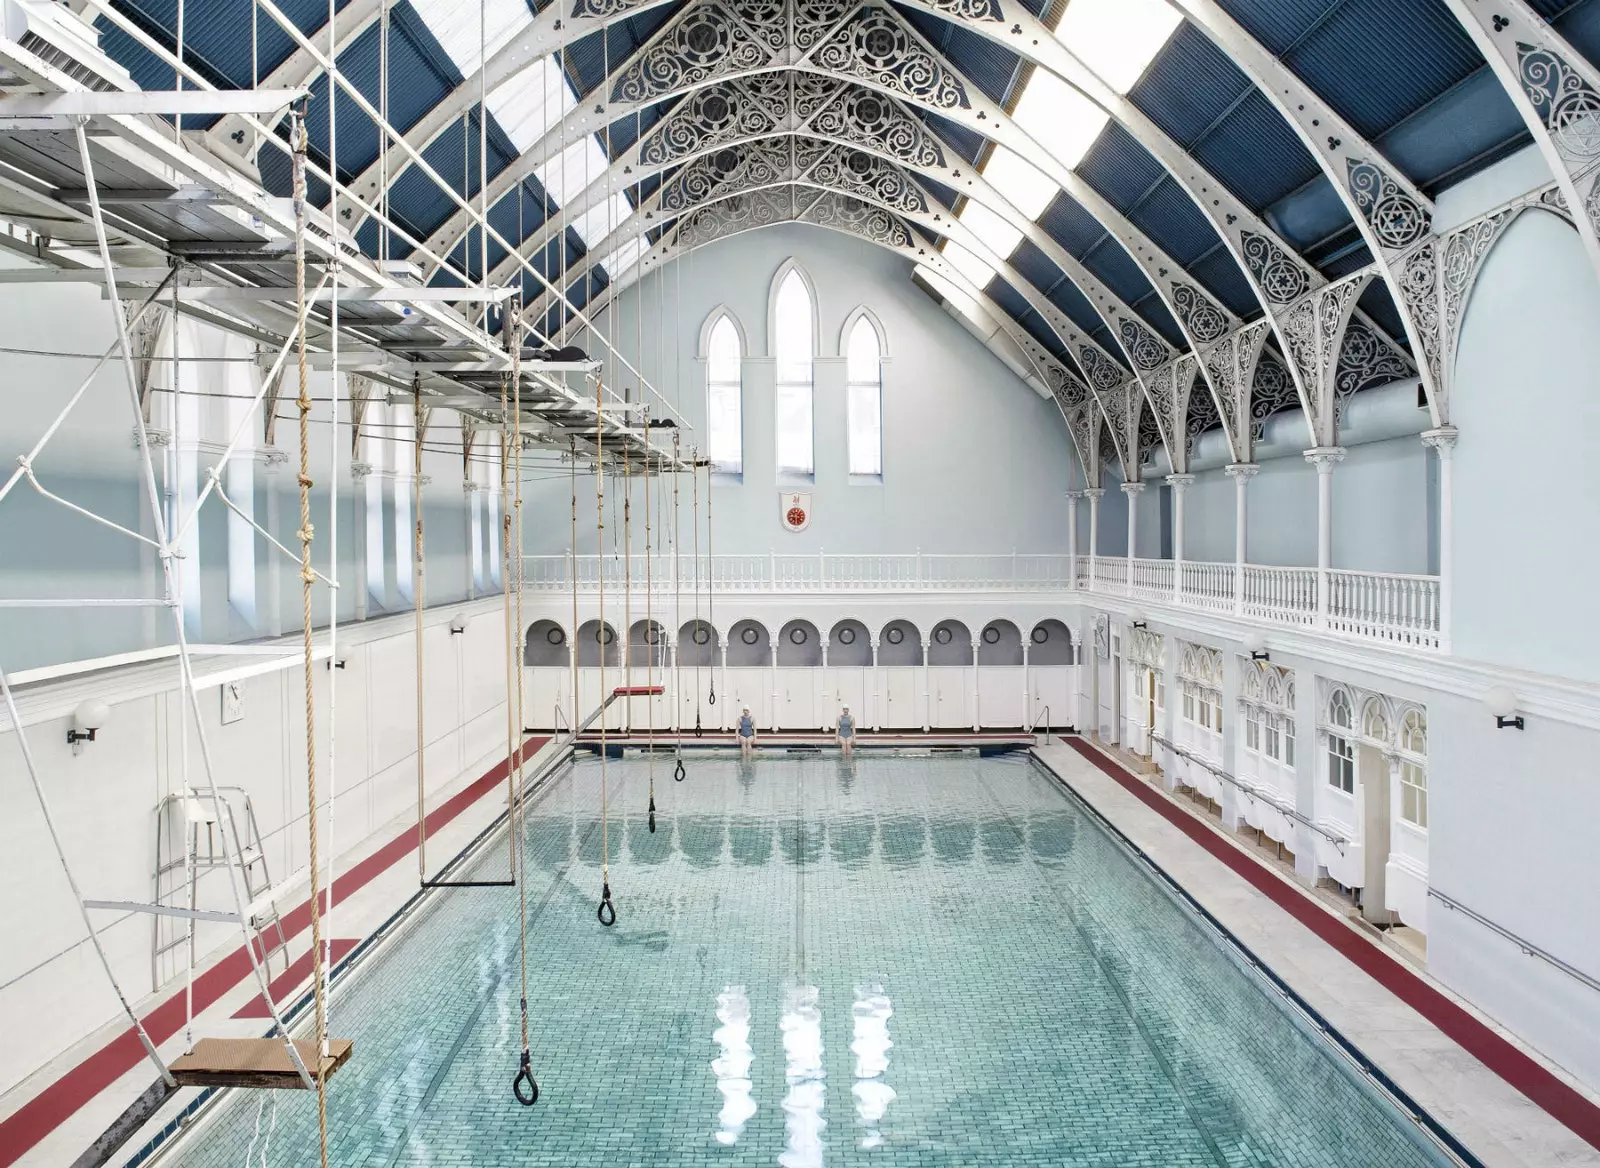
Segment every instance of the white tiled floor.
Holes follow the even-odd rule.
[[[1066,744],[1038,746],[1035,755],[1163,869],[1405,1091],[1491,1167],[1551,1168],[1600,1164],[1600,1152],[1563,1126],[1239,875]],[[1375,945],[1391,961],[1400,959]],[[1285,879],[1268,865],[1274,879]]]

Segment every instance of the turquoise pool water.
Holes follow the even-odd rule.
[[[741,763],[690,758],[688,781],[672,783],[669,763],[655,762],[658,832],[646,829],[647,760],[611,761],[609,854],[619,920],[612,930],[598,925],[600,762],[584,761],[555,782],[529,814],[530,991],[539,1104],[521,1108],[509,1091],[519,1055],[516,894],[510,889],[453,890],[436,896],[404,931],[358,969],[333,1003],[333,1033],[355,1039],[355,1057],[329,1084],[333,1163],[354,1166],[829,1165],[1386,1166],[1449,1162],[1059,787],[1025,759],[777,757]],[[270,1131],[267,1165],[315,1163],[315,1102],[308,1092],[237,1092],[162,1162],[239,1167]],[[493,879],[505,855],[490,848],[475,875]]]

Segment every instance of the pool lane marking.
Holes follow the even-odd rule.
[[[972,771],[979,787],[1019,843],[1019,853],[1035,872],[1037,884],[1042,885],[1071,924],[1114,996],[1121,1002],[1125,1015],[1153,1060],[1167,1079],[1200,1143],[1206,1148],[1216,1168],[1226,1168],[1228,1159],[1198,1114],[1180,1076],[1162,1051],[1137,1011],[1127,989],[1109,967],[1101,949],[1081,923],[1077,909],[1050,877],[1050,871],[1030,853],[1026,837],[1007,809],[994,794],[980,768]]]
[[[0,1123],[0,1168],[9,1168],[60,1125],[139,1063],[146,1055],[131,1025],[46,1087]],[[417,848],[417,827],[412,825],[334,880],[332,892],[336,899],[344,902]],[[243,944],[195,977],[194,1012],[198,1016],[252,973],[248,953]],[[425,816],[429,833],[443,828],[505,779],[509,765],[503,758],[481,776]],[[163,1043],[181,1030],[185,1021],[185,994],[181,989],[143,1015],[143,1021],[154,1042]],[[286,936],[296,937],[310,926],[309,898],[281,918]],[[529,758],[550,740],[548,736],[527,737],[519,751],[518,762]]]
[[[1209,824],[1171,804],[1167,798],[1108,756],[1076,737],[1067,740],[1073,749],[1240,876],[1425,1019],[1521,1094],[1593,1147],[1600,1149],[1600,1109],[1582,1094],[1351,927],[1296,886],[1216,832]]]

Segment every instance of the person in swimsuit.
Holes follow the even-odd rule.
[[[756,732],[753,718],[748,707],[743,707],[742,711],[737,723],[737,735],[742,757],[747,757],[751,754],[756,741]]]
[[[854,720],[848,707],[843,707],[837,723],[836,735],[843,757],[847,759],[852,757],[855,733]]]

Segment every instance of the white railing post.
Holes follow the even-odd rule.
[[[1304,452],[1304,457],[1315,466],[1318,478],[1318,549],[1316,626],[1323,629],[1328,627],[1332,582],[1329,575],[1331,567],[1332,511],[1332,473],[1334,468],[1344,457],[1346,452],[1343,447],[1330,446],[1313,448]]]
[[[1077,503],[1083,492],[1075,491],[1066,491],[1066,496],[1068,503],[1068,589],[1077,589],[1078,534],[1077,529]]]
[[[1094,591],[1097,585],[1098,535],[1099,502],[1104,493],[1104,488],[1088,488],[1083,492],[1089,501],[1090,507],[1089,528],[1089,590]]]
[[[915,551],[915,584],[917,588],[921,588],[923,575],[922,558],[922,553],[920,547]]]
[[[819,568],[818,585],[818,591],[826,590],[827,586],[826,560],[824,551],[819,546],[818,559]]]
[[[1458,429],[1449,425],[1426,431],[1421,436],[1425,446],[1433,448],[1438,456],[1439,476],[1437,622],[1438,648],[1450,652],[1453,580],[1453,449],[1458,438]],[[1428,624],[1424,615],[1424,627]]]
[[[1134,590],[1134,570],[1137,553],[1138,498],[1147,486],[1141,480],[1121,483],[1121,489],[1127,497],[1127,576],[1124,589],[1125,594],[1132,595]]]
[[[1235,481],[1235,546],[1234,569],[1234,612],[1242,615],[1244,592],[1244,570],[1247,559],[1248,533],[1248,517],[1247,488],[1249,480],[1259,472],[1259,465],[1251,463],[1234,463],[1225,467],[1225,473]]]
[[[775,550],[769,552],[769,575],[767,583],[767,590],[772,591],[776,591],[777,587],[777,572],[776,555]]]

